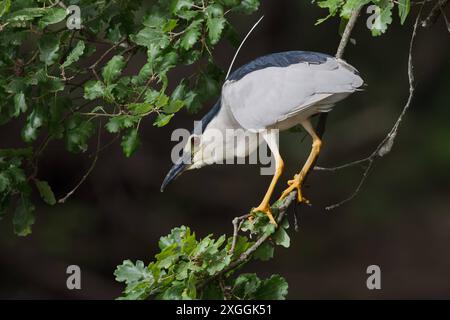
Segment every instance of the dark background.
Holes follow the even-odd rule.
[[[325,206],[346,198],[358,184],[362,170],[351,168],[337,173],[313,172],[304,191],[314,206],[300,210],[300,229],[298,233],[291,229],[291,249],[276,248],[275,259],[268,262],[252,262],[245,269],[264,277],[277,272],[289,282],[289,299],[332,298],[450,298],[450,185],[450,91],[450,35],[442,19],[430,29],[420,28],[414,53],[418,93],[403,123],[391,154],[377,161],[360,194],[351,202],[333,211],[324,211]],[[213,166],[184,174],[162,194],[158,188],[170,166],[171,132],[178,127],[190,128],[210,106],[206,104],[200,114],[193,116],[181,111],[164,129],[153,128],[151,118],[141,124],[142,146],[130,160],[124,157],[117,142],[102,154],[95,169],[84,184],[66,204],[50,208],[39,201],[32,235],[22,239],[13,235],[9,217],[0,222],[0,298],[112,299],[120,295],[122,285],[114,281],[113,270],[125,259],[150,261],[157,250],[157,240],[176,226],[188,225],[199,235],[231,233],[231,218],[245,213],[260,202],[270,180],[269,176],[260,176],[258,165]],[[370,154],[392,126],[406,101],[408,94],[407,62],[409,42],[415,10],[404,27],[399,26],[397,14],[386,35],[374,39],[365,25],[366,13],[362,15],[353,35],[358,44],[348,46],[345,58],[360,71],[368,86],[364,92],[357,93],[338,105],[330,115],[319,165],[331,166],[359,159]],[[235,16],[235,27],[243,36],[263,12],[266,17],[249,39],[239,56],[236,67],[266,53],[290,50],[308,50],[334,54],[339,42],[337,18],[315,27],[314,22],[327,13],[308,1],[264,1],[258,14],[252,17]],[[58,196],[63,196],[81,179],[93,160],[86,155],[76,156],[68,154],[60,143],[54,142],[41,162],[40,178],[48,180]],[[286,170],[276,194],[285,188],[285,181],[301,167],[310,147],[309,137],[302,142],[303,134],[286,132],[281,136],[281,151],[286,163]],[[82,268],[82,290],[66,290],[66,267],[73,263]],[[366,268],[373,264],[380,265],[382,274],[382,290],[369,291],[366,287]],[[20,127],[0,128],[1,147],[17,147]],[[215,52],[219,64],[226,70],[234,52],[233,48],[223,43]],[[139,70],[142,60],[133,60],[129,72]],[[104,134],[105,141],[113,138]]]

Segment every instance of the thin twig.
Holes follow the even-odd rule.
[[[429,27],[435,24],[441,13],[445,16],[445,14],[443,10],[449,2],[449,0],[437,0],[437,1],[426,18],[421,22],[421,26],[424,27]]]
[[[231,247],[229,251],[229,254],[233,254],[236,244],[239,230],[240,230],[244,221],[251,216],[251,214],[247,214],[239,217],[235,217],[232,222],[233,226],[233,234],[232,243]]]
[[[124,42],[126,41],[126,38],[123,39],[117,43],[113,45],[102,54],[99,59],[98,59],[88,68],[94,70],[98,65],[107,55],[118,47]]]
[[[367,178],[375,160],[386,155],[391,151],[397,135],[399,127],[402,122],[405,115],[410,107],[415,91],[415,85],[413,61],[412,54],[422,9],[422,7],[416,19],[412,33],[409,47],[408,68],[409,93],[408,98],[399,116],[390,131],[378,145],[376,148],[368,157],[355,161],[340,166],[329,168],[319,167],[315,167],[314,170],[331,171],[335,171],[359,165],[365,165],[365,168],[362,177],[353,193],[347,198],[335,204],[326,207],[327,210],[332,210],[350,201],[357,196]]]
[[[66,202],[68,198],[72,196],[85,181],[87,178],[91,173],[95,167],[99,156],[101,146],[101,130],[102,126],[100,121],[100,123],[98,128],[97,145],[96,151],[94,157],[94,158],[88,170],[76,186],[62,198],[58,200],[58,203],[62,204]]]
[[[450,34],[450,22],[446,15],[445,11],[444,11],[443,7],[440,7],[441,12],[444,19],[445,24],[446,24],[447,30]]]

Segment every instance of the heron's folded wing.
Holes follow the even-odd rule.
[[[356,70],[342,61],[331,58],[321,64],[298,63],[287,67],[272,67],[252,72],[238,81],[227,81],[224,85],[222,91],[222,103],[229,107],[233,115],[240,125],[247,129],[261,129],[269,127],[291,116],[314,107],[324,101],[333,101],[333,97],[344,96],[353,92],[363,84],[363,80],[356,74]]]

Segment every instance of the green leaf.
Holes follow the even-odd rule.
[[[156,257],[157,263],[158,268],[163,269],[169,269],[172,265],[173,267],[181,255],[181,253],[176,249],[178,249],[178,245],[176,244],[170,245],[172,246],[167,247],[158,254],[154,256]]]
[[[51,188],[48,183],[48,182],[45,181],[35,180],[35,183],[41,197],[46,203],[50,205],[54,205],[56,204],[56,200],[53,192]]]
[[[167,72],[177,64],[178,60],[178,54],[175,52],[171,52],[167,53],[159,59],[158,58],[158,63],[155,67],[155,71],[156,70],[160,73],[159,76],[159,80],[161,81],[165,81],[166,75]]]
[[[262,281],[254,274],[243,274],[235,279],[232,290],[233,295],[239,299],[247,299],[245,300],[251,299],[260,286]]]
[[[206,10],[206,13],[208,17],[223,17],[224,13],[224,11],[223,6],[217,3],[213,3],[208,6]]]
[[[184,105],[184,101],[180,100],[173,100],[163,109],[165,113],[175,113],[179,111]]]
[[[38,130],[43,126],[45,119],[41,106],[39,106],[35,108],[27,118],[27,121],[25,126],[22,130],[22,137],[24,141],[29,143],[37,139]]]
[[[340,16],[348,20],[351,16],[354,10],[369,3],[372,0],[346,0],[345,4],[342,7],[341,11]],[[339,2],[335,4],[339,7],[340,5],[340,0]],[[337,10],[337,7],[332,8]]]
[[[121,115],[121,116],[114,117],[110,119],[106,125],[106,128],[108,132],[113,133],[117,133],[121,131],[122,129],[134,127],[133,126],[137,123],[138,119],[137,117],[125,115]]]
[[[272,275],[269,279],[263,280],[261,284],[255,294],[253,299],[260,300],[283,300],[286,298],[288,291],[288,285],[285,279],[278,275]]]
[[[116,281],[120,282],[124,282],[127,284],[135,283],[143,278],[150,276],[143,262],[139,260],[135,264],[129,260],[125,260],[122,264],[117,267],[114,273]]]
[[[166,126],[170,121],[174,115],[175,114],[159,114],[156,119],[154,123],[153,124],[154,126],[161,127]]]
[[[106,84],[110,84],[114,82],[120,75],[125,65],[125,61],[124,57],[120,55],[116,55],[109,61],[103,69],[102,74],[104,81]]]
[[[284,228],[280,227],[275,233],[273,236],[273,239],[277,245],[284,246],[282,247],[289,248],[290,246],[290,238]]]
[[[15,211],[13,219],[14,231],[19,236],[26,236],[31,234],[31,226],[35,223],[35,218],[33,214],[35,207],[31,203],[28,198],[21,196],[18,201]]]
[[[175,243],[179,245],[181,245],[183,237],[184,238],[189,238],[191,235],[191,231],[189,227],[183,226],[175,228],[172,229],[170,234],[166,236],[161,237],[159,243],[159,248],[162,250],[174,244]]]
[[[213,45],[217,43],[219,41],[225,26],[226,20],[224,17],[210,18],[208,16],[207,22],[208,34],[208,38]]]
[[[194,3],[193,2],[192,0],[174,0],[171,5],[171,12],[175,14],[184,9],[190,9]]]
[[[140,144],[140,140],[138,135],[138,131],[136,128],[132,128],[134,129],[129,130],[122,138],[121,146],[126,157],[130,157],[136,150]]]
[[[185,81],[181,81],[179,85],[176,87],[172,93],[171,98],[173,100],[183,100],[186,92],[186,83]]]
[[[1,17],[9,12],[11,5],[12,0],[2,0],[4,1],[0,1],[0,17]]]
[[[398,3],[399,16],[401,21],[402,26],[403,25],[406,19],[409,14],[411,5],[410,0],[399,0]]]
[[[182,300],[183,298],[183,292],[185,289],[184,283],[182,282],[174,282],[174,284],[162,293],[158,298],[164,300]]]
[[[157,29],[160,28],[165,23],[166,19],[163,17],[161,12],[152,12],[151,14],[146,17],[145,18],[142,23],[144,26]]]
[[[198,93],[203,101],[208,100],[219,95],[220,94],[221,86],[218,81],[218,79],[214,77],[211,73],[203,73],[200,77],[198,84],[199,88]]]
[[[203,295],[199,298],[202,300],[224,300],[224,295],[219,285],[214,283],[208,283],[204,288],[201,293]]]
[[[153,109],[153,105],[150,103],[130,103],[132,104],[128,104],[127,107],[134,115],[141,115],[146,113],[152,110]]]
[[[77,116],[72,116],[66,124],[65,137],[66,148],[70,152],[74,153],[85,152],[88,148],[88,142],[89,138],[93,135],[95,129],[93,123],[81,117]]]
[[[202,105],[200,98],[197,92],[191,91],[189,91],[185,96],[185,103],[187,110],[191,113],[195,113],[199,111],[201,109]]]
[[[4,87],[7,93],[16,94],[24,91],[25,90],[27,85],[24,79],[18,78],[13,78],[12,80],[7,83]]]
[[[156,50],[158,53],[162,49],[166,48],[170,44],[170,39],[168,35],[161,30],[158,30],[152,27],[146,27],[141,30],[135,35],[130,35],[130,39],[138,45],[146,47],[149,49]]]
[[[221,271],[230,264],[231,260],[231,255],[219,255],[218,258],[208,264],[207,269],[207,273],[208,271],[209,275],[213,275]]]
[[[25,113],[27,109],[27,106],[24,93],[22,91],[14,96],[14,112],[12,116],[14,117],[18,117],[21,113]]]
[[[178,23],[178,19],[169,19],[164,25],[162,31],[166,33],[169,32],[170,32],[177,27]]]
[[[0,172],[0,195],[2,195],[10,186],[11,185],[10,180],[6,172]]]
[[[10,22],[22,22],[32,20],[35,18],[40,17],[44,15],[46,11],[46,9],[40,8],[27,8],[16,11],[10,15],[7,21]]]
[[[33,156],[33,149],[30,147],[26,148],[10,149],[0,149],[0,158],[29,158]]]
[[[62,65],[61,67],[63,68],[67,68],[68,67],[74,63],[78,61],[83,54],[85,49],[85,42],[81,40],[76,44],[76,45],[74,48],[67,57],[65,61]]]
[[[155,104],[158,99],[160,96],[160,92],[157,91],[152,89],[148,89],[145,94],[144,100],[146,103]]]
[[[67,10],[66,10],[62,8],[49,8],[51,9],[47,9],[45,14],[39,21],[39,25],[41,28],[45,28],[46,26],[58,23],[62,21],[66,18],[67,14]]]
[[[266,242],[265,242],[254,252],[253,257],[262,261],[267,261],[273,258],[274,254],[274,248],[270,243]]]
[[[160,94],[156,101],[156,108],[160,109],[166,106],[169,102],[169,98],[168,96],[164,94]]]
[[[235,9],[245,14],[250,14],[258,10],[260,3],[260,1],[258,0],[243,0],[240,5]]]
[[[153,69],[153,62],[147,62],[141,69],[138,74],[132,78],[131,82],[136,85],[141,85],[145,84],[152,75],[154,70]]]
[[[201,33],[200,31],[203,20],[201,19],[197,19],[199,20],[194,20],[187,28],[185,33],[181,39],[181,43],[180,44],[183,49],[188,50],[189,50],[196,44],[200,37]]]
[[[1,220],[6,212],[9,208],[11,204],[11,197],[9,193],[4,194],[0,195],[0,220]]]
[[[40,61],[44,62],[47,65],[52,65],[56,61],[58,57],[58,53],[60,46],[58,37],[54,35],[45,35],[39,40],[38,45],[40,56],[39,54]]]
[[[84,98],[88,100],[93,100],[102,97],[105,93],[105,87],[103,83],[99,81],[91,80],[85,84],[84,91]]]
[[[343,0],[322,0],[317,3],[320,8],[325,8],[329,10],[329,12],[330,16],[334,16],[338,11],[340,7],[344,4],[345,1]],[[354,3],[355,1],[353,0],[348,1]]]
[[[64,85],[60,78],[55,77],[51,76],[48,76],[44,70],[39,70],[34,76],[34,77],[33,81],[37,80],[37,83],[33,83],[33,85],[39,85],[41,90],[45,92],[46,91],[54,93],[60,91],[64,90]]]
[[[385,33],[388,27],[388,25],[392,23],[392,10],[394,6],[394,4],[387,0],[383,0],[380,4],[382,6],[377,6],[376,9],[376,13],[378,14],[372,26],[371,27],[371,31],[373,36],[379,36],[384,33]]]

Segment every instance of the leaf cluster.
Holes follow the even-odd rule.
[[[173,229],[169,235],[162,237],[159,242],[160,251],[152,262],[146,265],[141,261],[133,262],[129,260],[124,261],[115,271],[116,280],[125,283],[125,289],[120,299],[221,299],[285,299],[288,286],[284,279],[278,275],[272,275],[269,279],[260,280],[256,274],[243,273],[237,276],[237,271],[247,262],[252,259],[267,261],[273,257],[275,244],[288,248],[291,243],[286,230],[289,226],[286,219],[277,230],[263,214],[258,214],[252,222],[245,222],[240,229],[248,235],[239,235],[234,238],[223,235],[215,240],[211,234],[201,239],[197,239],[195,234],[189,228],[184,226]],[[272,236],[270,241],[266,241],[245,260],[240,259],[256,242],[250,239],[257,239],[265,234]]]
[[[317,5],[328,10],[329,14],[324,18],[319,19],[316,24],[319,24],[334,16],[339,15],[341,19],[341,31],[348,21],[353,11],[358,8],[368,5],[374,5],[375,11],[370,13],[375,15],[374,18],[373,23],[367,24],[373,36],[379,36],[386,32],[389,26],[393,21],[392,17],[395,6],[397,9],[399,18],[402,25],[404,24],[409,14],[411,6],[411,0],[400,0],[396,1],[392,0],[318,0]]]
[[[69,153],[86,153],[102,130],[111,135],[110,142],[119,139],[124,155],[130,158],[140,145],[139,130],[141,122],[147,118],[156,127],[166,126],[179,111],[197,112],[205,102],[218,95],[224,74],[216,64],[211,53],[215,45],[224,37],[234,45],[238,36],[228,20],[232,13],[249,14],[258,9],[259,0],[218,0],[124,1],[74,0],[60,1],[38,0],[0,0],[0,125],[16,122],[20,123],[22,144],[8,157],[2,157],[0,166],[0,212],[4,213],[9,208],[21,213],[22,223],[14,223],[16,234],[29,235],[34,217],[30,198],[34,189],[50,206],[57,202],[48,183],[38,180],[38,160],[52,141],[62,140]],[[81,30],[69,29],[66,24],[72,13],[64,9],[71,5],[79,5],[81,13]],[[176,83],[171,83],[169,75],[172,69],[189,66],[196,72]],[[25,149],[30,151],[26,156],[20,153]],[[91,152],[98,154],[101,146]]]

